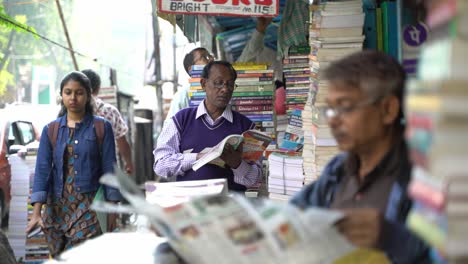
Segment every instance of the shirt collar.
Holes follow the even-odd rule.
[[[229,104],[225,109],[221,116],[222,117],[231,123],[233,123],[233,116],[232,112],[231,107]],[[196,119],[204,115],[208,115],[209,116],[205,106],[205,100],[203,100],[197,108]],[[216,121],[215,119],[214,121]]]
[[[399,173],[406,173],[410,165],[408,158],[406,154],[406,146],[403,138],[400,142],[396,142],[384,156],[377,166],[368,173],[361,184],[361,188],[370,185],[375,182],[377,178],[382,177],[395,177],[396,180],[403,175],[396,175]],[[355,155],[348,155],[346,162],[347,172],[354,177],[358,177],[357,176],[359,165],[359,161]]]
[[[84,124],[85,126],[89,126],[93,119],[93,115],[89,114],[86,114],[82,121],[80,123]],[[66,127],[67,125],[67,114],[66,112],[64,116],[63,114],[61,121],[60,119],[60,126],[62,127]]]

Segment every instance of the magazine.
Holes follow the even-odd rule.
[[[226,137],[220,142],[216,146],[203,149],[200,153],[204,154],[193,164],[192,169],[195,171],[207,164],[213,164],[224,168],[225,163],[220,157],[226,145],[227,144],[231,144],[236,150],[243,143],[243,152],[242,156],[243,160],[250,162],[255,162],[259,160],[263,155],[264,151],[272,140],[271,137],[257,130],[248,130],[240,135],[236,134],[230,135]]]
[[[337,231],[334,224],[344,217],[341,212],[323,209],[317,209],[313,208],[303,211],[289,204],[281,204],[265,199],[248,199],[240,195],[214,195],[198,197],[183,203],[164,208],[147,202],[144,196],[132,179],[121,171],[117,171],[117,176],[108,174],[101,177],[101,183],[107,184],[119,189],[124,198],[128,200],[133,211],[146,216],[150,222],[167,240],[173,250],[187,263],[199,264],[212,263],[304,263],[331,263],[343,256],[352,252],[356,249]]]

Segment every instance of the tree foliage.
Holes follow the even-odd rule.
[[[34,66],[53,66],[56,70],[57,76],[61,76],[72,69],[68,51],[55,44],[66,46],[66,42],[56,7],[55,1],[32,1],[26,2],[23,0],[0,0],[1,12],[0,21],[0,59],[6,62],[0,65],[0,71],[7,71],[9,74],[0,75],[0,79],[7,75],[11,77],[4,80],[0,80],[0,104],[7,102],[11,102],[12,98],[11,94],[16,95],[16,89],[21,88],[30,89],[32,82],[32,74]],[[71,12],[72,1],[62,1],[63,8],[66,18]],[[12,93],[2,95],[2,87],[4,93]],[[10,23],[11,19],[16,22]],[[25,71],[28,75],[23,75]],[[10,47],[7,43],[11,43]],[[17,99],[13,96],[13,100]]]

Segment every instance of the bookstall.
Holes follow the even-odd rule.
[[[468,173],[466,166],[467,151],[465,138],[468,130],[468,109],[466,105],[468,95],[465,88],[468,80],[464,66],[467,56],[468,43],[464,37],[467,25],[468,9],[465,1],[449,0],[445,1],[425,1],[427,12],[425,23],[427,27],[413,28],[424,33],[428,29],[430,34],[421,47],[419,62],[415,76],[408,84],[408,95],[406,105],[408,130],[407,137],[410,147],[410,153],[414,165],[409,193],[414,201],[414,205],[408,219],[409,228],[419,235],[434,248],[434,258],[436,263],[465,263],[468,258],[466,247],[468,240],[468,209],[466,205],[468,194]]]

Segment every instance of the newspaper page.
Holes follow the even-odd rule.
[[[120,189],[123,196],[129,201],[135,212],[146,215],[152,224],[167,238],[168,242],[179,255],[189,263],[201,264],[208,263],[313,263],[331,263],[336,259],[354,250],[353,246],[335,230],[334,223],[343,217],[341,213],[328,210],[316,209],[301,211],[292,205],[275,203],[271,200],[257,199],[251,200],[239,195],[213,195],[196,198],[188,201],[164,208],[147,202],[135,183],[122,172],[118,170],[117,177],[108,174],[101,181]]]

